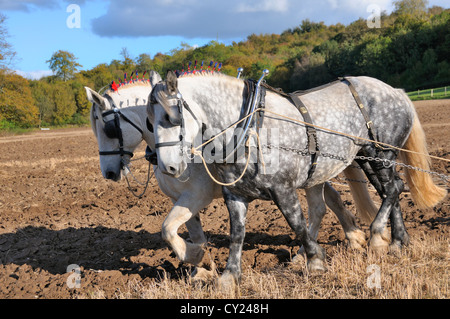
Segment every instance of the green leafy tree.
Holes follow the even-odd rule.
[[[134,60],[132,59],[131,55],[126,47],[123,47],[121,50],[120,54],[122,57],[122,70],[126,72],[130,72],[130,70],[134,70],[136,65],[135,64]]]
[[[53,111],[52,120],[52,124],[59,125],[65,124],[69,123],[73,115],[77,112],[77,107],[72,90],[71,90],[70,86],[65,83],[60,82],[52,84],[51,96]]]
[[[111,81],[116,80],[123,75],[123,71],[121,69],[120,62],[116,60],[114,60],[112,65],[108,66],[107,64],[103,63],[96,66],[90,70],[86,71],[81,71],[80,74],[81,78],[80,81],[84,86],[88,86],[93,89],[97,91],[111,83]],[[118,64],[114,63],[117,61]]]
[[[49,65],[50,68],[54,73],[56,77],[64,81],[66,81],[73,77],[74,75],[82,65],[76,62],[77,58],[71,53],[63,50],[58,50],[60,51],[55,52],[50,59],[46,61]]]
[[[140,54],[136,60],[137,68],[138,72],[141,74],[146,71],[148,71],[152,70],[152,64],[153,66],[152,60],[149,54],[145,53],[141,54]]]
[[[36,81],[31,81],[30,85],[35,104],[39,111],[39,120],[41,126],[47,126],[51,124],[53,116],[54,110],[51,92],[52,92],[52,88],[51,84],[44,80],[34,80]]]
[[[396,1],[393,1],[394,6],[395,8],[395,12],[399,15],[408,15],[412,16],[416,18],[420,18],[427,14],[427,8],[429,1],[427,0],[400,0]]]
[[[86,96],[86,92],[85,91],[84,86],[89,86],[87,81],[81,74],[77,74],[73,80],[71,81],[71,85],[73,94],[73,98],[76,104],[76,113],[80,118],[80,120],[88,117],[91,105]]]

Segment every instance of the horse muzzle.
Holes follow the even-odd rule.
[[[121,180],[121,173],[120,169],[119,171],[111,169],[107,169],[104,174],[104,177],[109,180],[111,180],[117,182],[120,180]]]
[[[175,178],[180,178],[185,173],[187,166],[187,164],[183,161],[176,163],[167,163],[169,164],[160,163],[159,167],[160,167],[161,172],[166,175],[171,176]]]

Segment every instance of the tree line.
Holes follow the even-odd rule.
[[[346,26],[342,24],[330,25],[304,20],[297,26],[278,34],[249,35],[244,41],[228,45],[213,41],[201,47],[192,47],[185,43],[167,53],[157,53],[152,57],[147,52],[133,58],[125,47],[120,53],[120,59],[100,64],[89,70],[84,70],[72,53],[64,51],[55,52],[47,62],[54,75],[37,80],[28,80],[6,69],[6,60],[14,55],[6,40],[7,33],[2,26],[3,18],[0,14],[0,129],[11,127],[32,127],[40,125],[88,124],[89,105],[83,87],[88,86],[98,91],[113,82],[123,81],[125,72],[130,77],[132,73],[142,76],[146,71],[155,70],[163,76],[169,70],[187,70],[189,66],[193,70],[196,61],[199,70],[202,60],[208,66],[210,61],[222,62],[221,72],[235,76],[237,67],[244,67],[244,77],[259,78],[264,67],[271,70],[266,82],[287,92],[305,89],[324,84],[344,75],[368,75],[379,79],[395,87],[403,88],[407,91],[448,85],[450,81],[450,10],[439,7],[427,8],[426,0],[394,0],[395,10],[392,14],[381,13],[380,28],[369,28],[365,19],[359,19]]]

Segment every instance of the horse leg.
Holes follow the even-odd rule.
[[[194,244],[201,245],[205,244],[207,241],[206,237],[203,231],[199,214],[195,214],[190,220],[186,222],[186,226],[188,230],[190,239]]]
[[[280,188],[271,191],[272,198],[286,219],[289,225],[294,231],[296,235],[299,239],[305,250],[307,258],[307,266],[309,271],[325,271],[326,269],[324,264],[325,256],[325,252],[309,234],[304,216],[302,212],[295,188],[278,187]]]
[[[223,187],[223,196],[230,215],[230,240],[229,257],[224,271],[218,282],[221,289],[232,293],[241,279],[241,260],[242,250],[245,234],[245,225],[248,206],[248,202],[246,200],[231,193],[227,188]]]
[[[174,206],[164,221],[162,227],[162,237],[171,247],[179,259],[184,262],[190,263],[197,266],[201,266],[204,255],[203,245],[200,244],[207,241],[200,237],[204,236],[199,219],[196,220],[195,217],[200,209],[207,205],[196,198],[191,198],[192,194],[183,194],[176,202]],[[190,236],[193,232],[193,243],[188,242],[179,236],[177,232],[180,226],[186,223],[195,228],[190,230]],[[201,234],[198,233],[200,228]]]
[[[308,230],[310,235],[312,239],[317,240],[319,228],[322,220],[326,213],[326,208],[323,196],[324,196],[323,192],[323,188],[324,184],[320,184],[304,190],[308,205],[308,212],[309,226]]]
[[[373,169],[370,164],[370,162],[361,160],[357,160],[357,162],[361,168],[364,172],[369,181],[374,187],[378,193],[381,198],[382,196],[382,187],[377,175]]]
[[[391,218],[392,236],[392,245],[407,245],[410,240],[404,225],[399,203],[399,194],[403,191],[404,185],[402,181],[398,176],[394,166],[386,167],[383,162],[370,162],[370,166],[377,178],[376,180],[372,178],[374,181],[374,186],[382,199],[382,204],[378,213],[370,227],[371,232],[370,247],[375,250],[382,250],[388,246],[388,240],[384,234],[387,224],[388,218]],[[396,155],[394,151],[387,151],[377,155],[390,160],[395,159]]]
[[[215,264],[211,258],[204,255],[202,262],[195,266],[195,268],[191,274],[191,279],[194,281],[206,281],[211,278],[215,276]],[[202,247],[206,244],[207,240],[202,228],[199,214],[195,214],[190,220],[186,222],[186,226],[188,230],[190,239],[193,243],[197,245]]]
[[[342,199],[340,195],[329,183],[325,183],[324,190],[325,197],[325,201],[327,205],[335,214],[339,220],[343,228],[346,237],[349,242],[349,247],[352,249],[356,249],[361,250],[366,243],[366,237],[364,232],[357,227],[356,222],[356,218],[350,211],[346,209],[343,203]]]
[[[308,205],[309,231],[310,236],[315,240],[317,240],[318,233],[322,219],[326,213],[326,208],[325,203],[335,214],[343,227],[344,232],[346,237],[349,242],[349,247],[353,249],[362,249],[362,247],[366,242],[366,235],[356,225],[356,219],[354,215],[344,207],[342,199],[339,193],[328,183],[320,184],[305,190]]]
[[[403,218],[398,198],[392,210],[390,215],[391,227],[391,236],[392,238],[390,248],[395,251],[401,248],[402,245],[407,246],[409,243],[409,236],[405,227]],[[397,188],[403,190],[404,185],[402,181],[397,175],[395,171],[395,176],[396,180]]]

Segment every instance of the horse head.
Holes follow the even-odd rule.
[[[85,87],[88,99],[92,104],[90,114],[91,126],[98,143],[99,150],[101,171],[104,178],[119,181],[122,176],[122,172],[132,156],[134,151],[143,139],[146,126],[138,112],[136,107],[141,106],[145,113],[146,100],[151,89],[151,85],[137,85],[131,86],[127,89],[121,89],[120,93],[113,90],[109,90],[102,95],[87,87]]]
[[[186,155],[190,152],[191,147],[201,128],[201,125],[196,116],[183,98],[182,94],[178,89],[178,79],[174,72],[169,71],[165,81],[161,81],[154,86],[149,98],[147,110],[149,119],[153,124],[155,128],[155,146],[157,151],[158,165],[163,173],[179,178],[186,171],[188,159]]]

